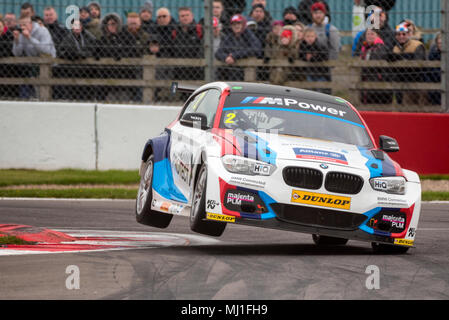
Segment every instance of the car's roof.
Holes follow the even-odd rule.
[[[264,95],[279,95],[296,96],[301,97],[305,99],[344,105],[349,107],[344,101],[337,97],[326,94],[313,91],[290,87],[275,85],[259,83],[237,82],[224,82],[231,88],[231,92],[237,92],[257,94]],[[341,101],[335,100],[337,99]]]

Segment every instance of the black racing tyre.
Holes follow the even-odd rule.
[[[348,241],[348,239],[332,237],[313,234],[312,237],[315,244],[319,246],[325,246],[330,245],[328,246],[335,245],[346,245]]]
[[[160,228],[167,228],[169,225],[173,217],[173,215],[152,210],[151,211],[152,195],[152,186],[154,163],[154,158],[152,154],[145,163],[143,169],[141,173],[142,174],[139,186],[139,189],[136,201],[136,219],[138,223],[149,226]]]
[[[226,223],[213,221],[203,221],[206,217],[206,198],[207,176],[207,165],[203,164],[199,171],[194,190],[190,215],[190,226],[192,231],[203,234],[211,236],[218,237],[222,235],[226,227]]]
[[[379,243],[373,242],[372,245],[373,252],[377,254],[406,254],[409,249],[409,247],[393,245]]]

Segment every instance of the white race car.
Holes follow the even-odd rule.
[[[169,125],[161,135],[148,141],[143,152],[140,173],[141,179],[136,204],[136,218],[139,223],[160,228],[167,228],[174,214],[189,216],[191,230],[211,236],[221,236],[227,223],[232,223],[309,233],[317,245],[344,245],[350,239],[371,242],[375,252],[405,253],[414,243],[421,207],[421,189],[419,177],[415,172],[403,169],[385,153],[399,151],[398,143],[392,138],[381,136],[378,145],[357,110],[347,101],[337,97],[300,89],[261,84],[213,82],[197,89],[177,88],[192,93],[176,120]]]

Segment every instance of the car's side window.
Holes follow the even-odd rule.
[[[207,122],[210,127],[212,127],[215,118],[215,114],[217,109],[220,97],[220,91],[216,89],[209,89],[211,90],[204,91],[200,93],[190,101],[188,105],[185,110],[184,114],[189,113],[204,113],[207,117]]]

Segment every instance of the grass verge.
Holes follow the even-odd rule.
[[[426,192],[422,192],[422,200],[425,201],[449,201],[449,192],[445,192],[429,191],[424,191]]]
[[[32,242],[29,242],[13,236],[2,236],[4,237],[0,237],[0,245],[32,245],[36,243]]]
[[[139,175],[137,170],[128,171],[116,170],[100,171],[78,170],[68,169],[53,171],[22,170],[0,170],[0,187],[4,187],[16,185],[42,185],[46,184],[65,185],[88,184],[135,184],[139,182]]]

